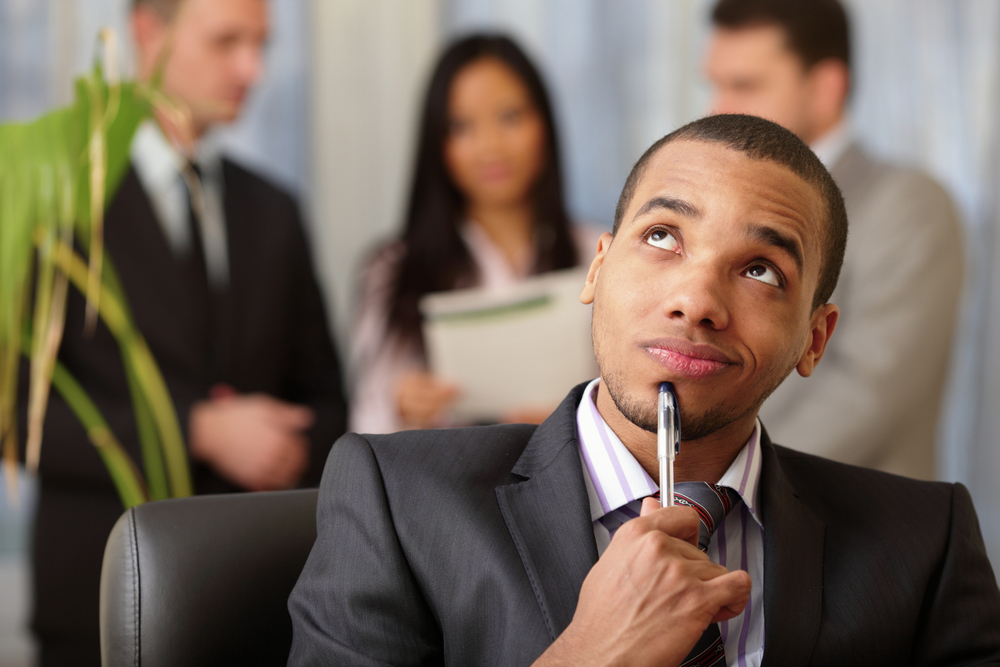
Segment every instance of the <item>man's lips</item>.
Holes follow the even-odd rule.
[[[680,376],[695,378],[707,377],[721,373],[731,366],[737,363],[720,350],[710,345],[689,343],[687,340],[670,338],[646,342],[643,346],[653,358],[673,373]]]

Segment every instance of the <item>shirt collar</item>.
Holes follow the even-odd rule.
[[[601,519],[604,515],[633,501],[655,493],[659,487],[607,424],[596,407],[594,397],[600,382],[600,378],[592,381],[585,390],[577,411],[577,426],[585,477],[590,498],[592,522]],[[760,448],[761,423],[756,420],[754,429],[749,439],[718,483],[737,492],[758,524],[763,525],[758,508],[759,494],[758,490],[762,458]]]
[[[846,120],[842,120],[817,140],[812,143],[810,147],[828,170],[836,164],[850,145],[852,136],[849,124]]]
[[[156,122],[152,120],[146,120],[137,128],[130,150],[130,156],[142,183],[147,190],[153,192],[161,192],[172,187],[178,180],[187,158],[168,140]],[[198,142],[195,153],[195,162],[202,168],[203,176],[214,177],[221,166],[222,156],[222,145],[218,134],[210,131]]]
[[[130,156],[143,186],[150,192],[161,193],[170,188],[176,183],[184,163],[184,157],[166,138],[156,123],[151,120],[145,120],[137,130],[130,149]]]

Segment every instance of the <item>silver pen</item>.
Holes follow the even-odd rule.
[[[680,426],[679,406],[673,384],[668,382],[662,382],[659,387],[658,405],[657,455],[659,467],[660,505],[669,507],[674,505],[674,460],[679,451],[681,433]]]

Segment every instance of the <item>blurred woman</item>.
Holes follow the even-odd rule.
[[[365,266],[352,355],[356,383],[350,428],[359,432],[381,432],[445,425],[447,410],[461,390],[427,372],[419,302],[425,294],[475,286],[500,287],[542,272],[572,267],[593,258],[599,231],[571,226],[563,199],[557,139],[549,99],[538,72],[518,46],[505,36],[473,35],[451,45],[442,56],[432,76],[423,107],[416,164],[403,236],[378,249]],[[511,415],[511,419],[542,419],[542,410]]]

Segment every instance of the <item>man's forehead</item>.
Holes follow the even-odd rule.
[[[179,4],[182,11],[181,16],[192,26],[210,29],[227,29],[252,27],[258,29],[267,29],[269,3],[265,0],[184,0]]]
[[[712,44],[717,44],[721,41],[728,44],[740,44],[744,50],[750,49],[759,53],[774,53],[778,52],[795,54],[791,47],[789,35],[785,27],[777,23],[765,21],[761,21],[737,27],[716,26],[712,32]]]
[[[821,203],[821,197],[817,187],[800,176],[789,167],[772,160],[754,158],[739,150],[717,141],[684,138],[668,142],[649,160],[636,185],[635,194],[629,208],[632,216],[644,203],[641,198],[664,188],[679,187],[696,193],[720,185],[737,185],[742,183],[760,187],[762,191],[767,189],[766,185],[810,204]]]
[[[718,142],[692,139],[678,139],[664,145],[650,160],[642,174],[623,222],[623,228],[657,207],[649,204],[665,197],[681,197],[677,204],[665,207],[685,217],[695,218],[706,212],[705,208],[739,199],[750,203],[773,220],[783,221],[797,228],[804,241],[810,238],[817,249],[826,218],[824,201],[817,187],[797,174],[788,166],[769,160],[752,158],[740,151]],[[745,220],[749,224],[760,220]]]

